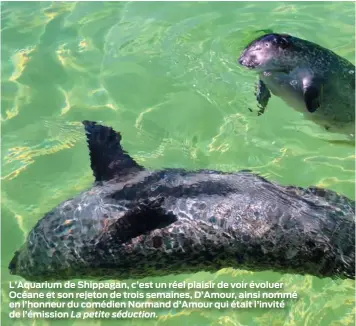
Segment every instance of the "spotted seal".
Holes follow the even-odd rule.
[[[305,188],[279,185],[249,171],[230,173],[208,170],[190,171],[178,169],[149,170],[140,165],[121,148],[121,135],[112,129],[86,120],[84,124],[86,130],[95,182],[92,187],[73,198],[65,201],[46,214],[31,230],[24,245],[15,254],[9,265],[10,272],[31,281],[74,279],[124,279],[203,271],[216,271],[222,268],[231,267],[255,271],[268,270],[289,273],[314,275],[320,277],[355,278],[355,207],[353,201],[330,190],[313,187]]]
[[[305,117],[324,127],[329,131],[353,135],[355,131],[355,66],[351,63],[330,50],[309,41],[285,34],[269,33],[258,38],[249,44],[243,51],[238,61],[241,65],[254,70],[259,74],[259,81],[257,87],[257,98],[260,108],[259,115],[264,113],[270,97],[271,93],[279,97],[292,107],[303,113]]]

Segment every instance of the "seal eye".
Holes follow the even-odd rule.
[[[267,41],[265,44],[265,47],[269,47],[269,43]]]

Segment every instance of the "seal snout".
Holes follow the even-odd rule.
[[[251,61],[241,57],[238,61],[239,64],[246,67],[251,68],[255,65],[251,62]]]
[[[258,65],[257,54],[255,48],[251,48],[251,46],[249,46],[242,52],[238,60],[237,60],[239,64],[247,68],[251,68],[250,69],[254,68]]]
[[[238,62],[239,64],[248,68],[254,68],[258,65],[257,64],[255,61],[256,57],[253,55],[247,55],[242,54],[238,60]]]

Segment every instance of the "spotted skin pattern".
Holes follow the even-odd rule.
[[[96,180],[92,188],[62,203],[44,216],[31,231],[24,245],[15,254],[9,265],[10,272],[32,281],[75,279],[124,279],[203,271],[213,272],[226,267],[231,267],[255,271],[271,270],[283,273],[308,274],[319,277],[354,278],[355,272],[355,202],[330,190],[313,187],[304,189],[299,187],[279,185],[249,171],[230,173],[209,170],[191,171],[180,169],[168,169],[152,171],[143,168],[124,152],[120,144],[121,136],[110,128],[99,125],[94,122],[85,121],[93,169]],[[108,165],[114,159],[118,170],[104,171],[102,165]],[[120,163],[125,166],[125,175],[120,168]]]

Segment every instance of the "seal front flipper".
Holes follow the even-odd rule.
[[[128,211],[109,226],[102,235],[105,239],[113,241],[116,243],[125,243],[132,239],[145,234],[154,230],[164,228],[177,221],[177,217],[171,212],[166,211],[162,206],[164,199],[163,197],[159,197],[152,200],[139,201],[134,208]]]
[[[322,85],[320,81],[316,79],[312,78],[304,78],[303,81],[303,96],[304,102],[308,111],[311,113],[315,112],[320,106],[320,100],[322,89]]]
[[[91,161],[91,165],[96,181],[106,181],[136,172],[145,169],[139,165],[125,152],[121,146],[121,137],[120,133],[114,131],[112,128],[100,125],[95,122],[87,121],[82,121],[87,135],[87,140],[89,148]]]
[[[271,94],[265,83],[261,80],[259,80],[256,86],[256,93],[255,93],[257,101],[259,105],[258,117],[264,113],[267,106],[269,100],[271,96]]]

